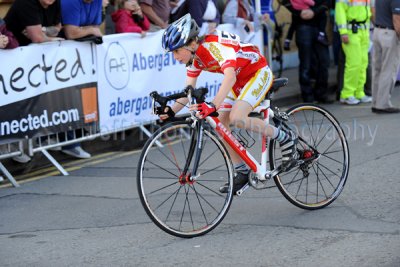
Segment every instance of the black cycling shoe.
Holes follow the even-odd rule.
[[[233,192],[235,196],[236,194],[236,192],[243,188],[246,184],[248,181],[249,171],[248,173],[236,172],[236,174],[234,178],[233,179]],[[227,193],[228,191],[229,185],[230,184],[226,183],[218,189],[222,193]]]
[[[297,151],[296,146],[298,142],[298,139],[296,135],[293,131],[289,131],[290,132],[287,132],[288,136],[286,139],[281,142],[280,141],[280,145],[282,156],[282,160],[281,171],[285,172],[290,170],[291,169],[296,166],[299,155]]]

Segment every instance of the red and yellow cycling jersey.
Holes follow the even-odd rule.
[[[222,31],[215,34],[205,36],[205,39],[200,44],[197,50],[192,64],[187,67],[187,75],[190,77],[198,77],[202,70],[219,73],[223,73],[224,69],[232,66],[236,72],[237,80],[232,89],[236,97],[239,95],[242,88],[255,74],[258,70],[268,65],[264,56],[262,56],[258,48],[254,45],[240,42],[240,38],[236,35]]]

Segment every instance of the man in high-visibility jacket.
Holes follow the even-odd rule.
[[[352,105],[363,103],[367,103],[372,101],[371,97],[365,95],[364,91],[364,87],[366,80],[366,71],[368,64],[368,51],[370,42],[369,35],[369,28],[371,12],[370,0],[336,0],[335,20],[338,27],[342,42],[342,47],[346,57],[343,88],[341,92],[340,99],[341,103]]]

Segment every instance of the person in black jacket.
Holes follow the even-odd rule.
[[[284,5],[297,17],[296,36],[296,43],[298,50],[300,64],[299,69],[299,82],[300,84],[302,97],[304,102],[312,102],[316,101],[324,103],[328,102],[328,79],[329,57],[329,50],[327,46],[318,41],[321,22],[326,19],[328,8],[328,0],[315,0],[315,5],[306,10],[296,10],[289,5]],[[314,88],[312,85],[310,77],[310,71],[312,68],[318,71],[315,75],[316,80]],[[314,55],[317,60],[312,60]],[[311,64],[317,64],[314,66]]]
[[[180,6],[175,9],[174,8],[171,10],[170,19],[169,19],[171,23],[177,20],[182,17],[188,13],[190,14],[192,18],[196,21],[197,25],[201,28],[203,27],[203,23],[208,23],[208,26],[206,32],[201,32],[201,34],[207,34],[211,33],[215,30],[219,23],[221,19],[221,15],[217,9],[216,0],[208,1],[210,0],[185,0]],[[173,2],[181,2],[176,0]]]

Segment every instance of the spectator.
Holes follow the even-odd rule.
[[[375,2],[375,27],[373,35],[373,60],[372,69],[373,73],[372,78],[372,95],[373,99],[372,104],[372,112],[377,113],[399,113],[400,109],[393,106],[390,99],[391,97],[391,93],[395,85],[400,63],[400,0],[380,0]]]
[[[150,27],[150,23],[148,19],[142,12],[140,6],[136,0],[117,0],[118,10],[112,14],[112,18],[115,24],[116,33],[127,33],[125,32],[139,33],[145,36],[146,32]]]
[[[227,23],[234,24],[238,28],[243,27],[248,32],[254,32],[261,28],[261,24],[264,19],[261,14],[256,13],[251,0],[228,0],[224,12],[222,15],[222,22]]]
[[[107,16],[106,12],[107,8],[108,7],[110,3],[109,0],[102,0],[102,20],[101,18],[102,24],[106,19],[106,14]]]
[[[78,39],[84,37],[91,36],[95,36],[100,37],[103,35],[100,29],[100,25],[102,22],[102,0],[61,0],[61,9],[62,21],[64,29],[65,36],[69,39]]]
[[[335,19],[341,36],[342,46],[345,56],[345,65],[343,87],[340,96],[340,102],[346,104],[353,105],[361,103],[368,103],[372,101],[371,97],[367,96],[364,91],[364,86],[366,81],[366,77],[368,61],[368,51],[370,42],[369,35],[369,26],[371,13],[369,0],[361,0],[354,4],[348,1],[342,1],[336,0],[336,6]]]
[[[290,44],[294,34],[298,21],[298,17],[292,14],[292,21],[285,40],[284,43],[284,49],[286,50],[290,50]],[[310,7],[314,6],[315,2],[312,0],[290,0],[290,2],[294,9],[300,11],[305,9],[309,9]],[[326,17],[325,15],[325,19],[321,19],[320,21],[318,38],[316,39],[324,45],[329,45],[329,43],[325,32],[327,21]]]
[[[67,39],[78,39],[90,36],[102,37],[102,33],[100,30],[100,25],[102,22],[102,12],[103,0],[61,0],[62,16],[62,20],[64,28],[64,32]],[[75,143],[75,144],[64,146],[61,151],[66,154],[72,156],[79,158],[90,158],[91,156],[88,152],[84,151],[79,143]],[[74,131],[68,131],[67,136],[68,140],[74,139]]]
[[[27,45],[31,43],[39,43],[51,41],[62,40],[62,38],[57,37],[61,29],[60,16],[60,0],[15,0],[13,3],[4,19],[8,28],[14,35],[17,39],[20,45]]]
[[[296,10],[290,5],[286,6],[292,13],[294,15],[298,17],[298,24],[296,28],[296,44],[298,48],[298,52],[300,64],[299,69],[299,80],[303,102],[312,102],[315,100],[322,103],[327,103],[331,102],[328,93],[328,78],[329,56],[329,51],[327,46],[322,44],[318,41],[318,37],[320,29],[321,21],[326,20],[326,13],[328,9],[328,0],[315,0],[315,5],[302,11]],[[312,65],[314,65],[317,72],[315,76],[316,79],[314,88],[312,86],[310,74]]]
[[[335,10],[336,0],[330,0],[330,8],[329,12],[330,16],[329,22],[332,29],[332,46],[334,62],[336,66],[339,64],[339,55],[341,48],[341,42],[340,37],[339,30],[336,23],[335,22]]]
[[[171,9],[170,1],[168,0],[140,0],[139,2],[143,13],[149,19],[151,24],[149,32],[150,31],[152,32],[164,29],[168,26],[168,22]]]
[[[0,154],[6,154],[20,150],[18,146],[19,145],[12,143],[14,144],[6,145],[8,144],[2,145],[0,145]],[[13,160],[19,163],[26,163],[30,161],[31,159],[28,155],[23,152],[22,153],[20,156],[16,156],[12,157]]]
[[[216,6],[216,0],[185,0],[176,10],[172,9],[171,11],[170,20],[172,22],[177,20],[188,13],[190,14],[192,18],[196,21],[197,25],[201,28],[199,35],[208,34],[214,32],[221,19],[220,14]]]
[[[222,12],[224,12],[227,0],[216,0],[214,1],[215,3],[219,13],[222,14],[224,13]]]
[[[111,14],[115,12],[116,10],[116,1],[112,0],[108,1],[109,0],[103,0],[103,9],[102,20],[104,23],[105,24],[104,31],[106,35],[113,34],[115,33],[115,26],[113,20],[112,22]]]
[[[0,17],[0,49],[12,49],[18,47],[18,42],[14,36],[11,32],[7,30],[6,26],[3,20]]]

